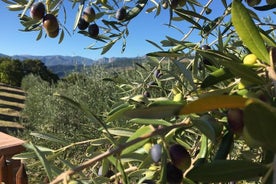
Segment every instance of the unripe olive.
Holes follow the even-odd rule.
[[[90,23],[95,20],[96,15],[95,13],[95,9],[94,11],[93,7],[89,6],[90,7],[87,7],[84,9],[82,18],[87,22]]]
[[[246,0],[246,3],[250,6],[252,7],[257,5],[260,4],[261,0]]]
[[[31,7],[30,11],[30,15],[33,19],[38,20],[42,19],[44,16],[46,11],[45,6],[42,2],[37,2],[39,3],[34,3]]]
[[[244,125],[243,118],[243,111],[240,109],[229,109],[227,113],[227,121],[229,125],[230,130],[234,132],[235,133],[241,133],[243,129]]]
[[[156,163],[160,161],[162,154],[162,146],[160,144],[157,144],[153,145],[150,151],[151,156],[152,160]]]
[[[51,14],[46,14],[43,18],[43,27],[45,28],[47,32],[55,32],[59,27],[58,21],[55,15]]]
[[[244,65],[245,64],[250,64],[248,65],[253,64],[257,62],[257,56],[254,54],[249,54],[245,56],[243,60]]]
[[[180,184],[182,182],[183,178],[183,174],[181,170],[179,169],[174,165],[170,162],[169,161],[166,165],[167,173],[166,172],[167,176],[166,178],[168,183],[171,184]]]
[[[79,20],[78,25],[77,25],[80,30],[84,30],[88,28],[89,24],[89,23],[84,20],[85,19],[81,17]]]
[[[173,164],[175,166],[179,169],[183,171],[187,170],[191,165],[191,157],[189,153],[182,145],[178,144],[173,144],[175,145],[170,146],[169,151],[170,157]]]
[[[99,32],[99,28],[97,24],[90,24],[88,28],[88,32],[90,36],[94,37],[98,36]]]
[[[115,16],[117,20],[121,21],[125,19],[127,14],[126,9],[127,8],[123,7],[119,9],[118,9]]]

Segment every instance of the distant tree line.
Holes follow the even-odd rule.
[[[16,59],[6,58],[0,58],[0,82],[14,86],[20,87],[21,86],[21,82],[24,77],[30,74],[36,75],[42,77],[40,78],[44,80],[51,83],[56,83],[59,79],[58,75],[55,74],[48,69],[44,64],[44,63],[39,60],[35,60],[29,59],[21,61]]]

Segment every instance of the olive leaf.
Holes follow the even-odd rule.
[[[259,58],[265,62],[269,64],[269,56],[263,40],[260,34],[258,29],[249,14],[248,11],[240,1],[241,0],[234,0],[232,4],[232,21],[235,28],[240,38],[244,43],[250,50],[253,53]]]

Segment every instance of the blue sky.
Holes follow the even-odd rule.
[[[38,32],[22,32],[18,30],[23,28],[19,21],[18,16],[20,12],[10,11],[6,8],[6,4],[0,1],[0,21],[2,24],[0,31],[0,53],[11,55],[21,54],[36,55],[52,55],[81,56],[96,59],[104,57],[131,57],[142,56],[149,52],[157,51],[157,48],[146,42],[146,38],[158,43],[167,35],[178,39],[182,38],[183,35],[171,28],[169,28],[163,25],[168,23],[169,19],[169,10],[162,10],[160,16],[154,18],[154,13],[148,14],[144,11],[128,25],[130,34],[127,38],[127,46],[125,52],[121,54],[121,41],[115,44],[109,52],[104,55],[101,55],[101,50],[89,50],[84,48],[96,42],[94,40],[72,31],[74,21],[77,10],[76,8],[72,9],[71,4],[67,0],[63,0],[67,9],[67,18],[68,16],[66,27],[70,31],[72,35],[65,34],[65,37],[62,43],[58,45],[58,38],[53,39],[42,37],[38,42],[36,39]],[[223,12],[221,1],[215,0],[214,1],[212,6],[213,10],[210,16],[214,18]],[[177,25],[184,31],[188,31],[191,25],[184,22]],[[196,34],[186,40],[195,42],[198,38]],[[206,0],[199,2],[204,3],[208,2]],[[100,20],[96,20],[96,22],[100,22]]]

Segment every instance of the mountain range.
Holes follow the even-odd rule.
[[[11,56],[3,54],[0,53],[0,57],[8,57],[14,59],[21,60],[21,61],[29,59],[35,60],[39,60],[45,64],[52,72],[57,74],[62,77],[63,76],[69,73],[74,70],[80,70],[85,66],[90,66],[94,64],[102,64],[106,66],[107,67],[124,67],[133,66],[134,63],[141,63],[147,60],[146,56],[138,57],[114,57],[108,58],[104,57],[97,60],[92,59],[79,56],[73,56],[51,55],[42,56],[26,55],[15,55]]]

